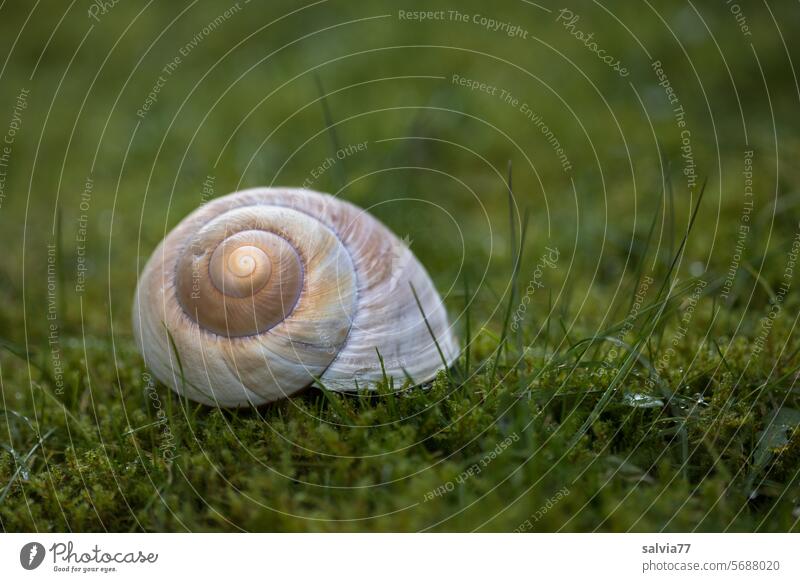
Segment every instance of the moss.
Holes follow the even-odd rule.
[[[692,62],[707,89],[700,94],[682,80],[679,93],[691,123],[698,166],[711,173],[708,190],[674,271],[669,271],[697,196],[686,194],[680,167],[680,140],[672,119],[651,106],[659,92],[642,91],[653,125],[642,116],[642,103],[596,72],[594,55],[572,50],[569,58],[592,77],[615,119],[550,58],[466,26],[385,26],[377,37],[390,47],[452,34],[453,46],[470,44],[536,71],[570,102],[586,127],[573,123],[559,100],[497,61],[456,51],[363,53],[365,35],[330,32],[273,54],[275,71],[300,73],[314,54],[354,54],[322,72],[343,143],[369,141],[368,155],[347,158],[348,185],[342,189],[335,171],[313,184],[371,209],[392,228],[409,239],[445,297],[461,340],[467,339],[466,312],[471,320],[469,356],[425,387],[375,385],[375,391],[330,396],[312,388],[291,400],[253,410],[222,411],[186,403],[160,384],[150,393],[145,367],[132,340],[130,308],[140,262],[179,219],[202,202],[202,184],[213,167],[216,194],[270,182],[298,186],[330,153],[312,81],[300,74],[262,107],[253,108],[281,75],[239,75],[259,57],[314,30],[329,29],[331,14],[321,5],[226,57],[225,66],[208,69],[237,40],[294,4],[287,1],[236,20],[181,64],[145,121],[133,115],[167,56],[182,47],[181,33],[163,35],[129,82],[131,55],[140,53],[141,34],[122,34],[139,9],[121,4],[94,31],[64,77],[65,57],[84,40],[86,19],[44,10],[18,40],[3,86],[35,85],[7,179],[0,247],[26,251],[0,253],[0,528],[6,531],[213,531],[514,530],[529,522],[531,531],[712,531],[797,530],[799,430],[786,431],[787,442],[760,455],[759,436],[778,407],[800,409],[797,387],[800,341],[795,325],[800,299],[789,293],[763,342],[756,345],[773,294],[784,279],[788,244],[796,235],[799,136],[793,77],[778,67],[786,55],[768,28],[753,28],[773,101],[767,104],[750,48],[738,40],[725,7],[704,9],[704,17],[722,45],[731,68],[719,66],[711,37],[692,39]],[[545,244],[560,248],[559,266],[545,270],[517,328],[504,325],[513,281],[506,184],[493,171],[513,158],[514,196],[530,217],[517,283],[526,294]],[[742,214],[740,128],[732,121],[709,127],[695,117],[709,99],[720,120],[739,119],[738,101],[749,104],[747,115],[759,191],[777,194],[758,198],[741,264],[725,298],[721,294]],[[499,85],[537,105],[575,165],[569,177],[551,160],[551,146],[510,107],[437,79],[453,72]],[[636,20],[636,34],[666,63],[685,63],[683,50],[664,39],[662,22],[620,2],[618,18]],[[92,166],[96,190],[87,215],[87,286],[80,296],[75,290],[80,191]],[[61,216],[56,320],[50,320],[46,244],[54,238],[53,215]],[[203,26],[216,8],[203,2],[179,17],[184,31]],[[170,22],[182,8],[166,1],[148,7],[149,22]],[[437,203],[442,212],[397,206],[402,191]],[[341,2],[334,17],[366,27],[361,6]],[[630,327],[623,327],[643,276],[654,278]],[[6,6],[1,24],[20,30],[27,12]],[[561,31],[545,25],[536,29],[546,46],[561,47]],[[800,21],[774,6],[787,38],[800,30]],[[653,85],[649,63],[630,70],[636,87]],[[441,171],[464,181],[479,200],[438,179]],[[684,19],[682,3],[661,7],[666,21]],[[530,5],[507,8],[509,19],[531,19]],[[467,144],[491,165],[482,167],[453,144]],[[771,126],[773,113],[783,129],[777,160]],[[699,271],[707,284],[697,302],[689,299]],[[210,107],[215,94],[204,87],[230,88],[219,107]],[[59,370],[54,364],[50,333],[58,325]],[[396,78],[363,82],[376,69],[396,72]],[[584,130],[602,137],[602,148],[587,147]],[[731,71],[742,78],[735,96],[728,89]],[[639,406],[624,395],[641,394],[653,407]],[[88,84],[101,71],[75,124]],[[580,9],[587,22],[596,6],[587,1]],[[61,162],[27,167],[33,157]],[[466,1],[474,12],[486,10],[485,2]],[[622,43],[625,35],[606,35],[608,42]],[[411,134],[437,140],[396,140]],[[498,136],[499,127],[520,149]],[[668,176],[675,191],[661,189]]]

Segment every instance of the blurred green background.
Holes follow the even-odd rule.
[[[787,255],[798,232],[800,89],[794,67],[800,21],[797,2],[6,2],[0,5],[0,132],[10,130],[0,206],[1,520],[5,529],[516,529],[567,482],[572,494],[533,529],[797,529],[796,275],[761,352],[752,348],[789,267]],[[345,398],[355,424],[394,423],[387,429],[344,430],[298,412],[304,407],[341,420],[318,393],[293,404],[229,416],[209,409],[181,412],[181,402],[159,387],[185,454],[174,465],[158,455],[157,435],[131,447],[129,430],[154,418],[132,338],[130,308],[138,272],[164,234],[207,198],[258,185],[310,186],[368,208],[403,238],[433,275],[463,340],[469,303],[473,365],[492,359],[504,339],[504,312],[520,301],[513,293],[514,244],[529,216],[518,281],[523,293],[546,246],[560,249],[559,266],[545,273],[545,288],[533,294],[522,329],[501,359],[501,381],[496,390],[486,369],[477,369],[474,378],[435,388],[452,400],[447,406],[482,407],[485,393],[506,397],[538,386],[526,375],[544,371],[548,359],[625,318],[641,275],[649,273],[655,280],[648,302],[668,276],[708,283],[685,338],[670,365],[659,371],[674,392],[715,402],[676,421],[675,412],[624,406],[621,389],[588,433],[591,442],[570,442],[608,384],[557,370],[536,378],[546,391],[567,386],[587,395],[575,402],[547,391],[541,403],[528,394],[512,423],[489,401],[481,418],[462,425],[454,411],[403,423],[384,399],[362,406]],[[519,445],[455,494],[424,503],[425,491],[436,490],[510,434],[523,434],[530,418],[540,419],[526,447]],[[655,363],[688,305],[678,302],[640,347]],[[704,182],[707,184],[697,220],[681,254],[681,242]],[[285,441],[308,442],[335,458],[307,456]],[[752,151],[753,197],[745,196],[746,151]],[[358,467],[348,456],[385,454],[380,464]],[[671,104],[653,63],[659,61],[677,100]],[[628,71],[624,77],[597,57],[602,49]],[[511,161],[515,205],[509,227],[509,188],[505,179]],[[366,145],[318,171],[337,150]],[[737,239],[745,214],[749,230],[742,249]],[[406,15],[415,11],[436,11],[424,22]],[[782,409],[783,431],[769,432]],[[386,453],[407,443],[408,456]],[[535,474],[557,467],[548,482]],[[687,182],[686,168],[694,169],[695,183]]]

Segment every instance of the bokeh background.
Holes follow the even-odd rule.
[[[0,171],[0,409],[0,524],[5,530],[76,531],[238,530],[319,531],[425,530],[797,530],[800,517],[797,299],[800,202],[798,47],[800,6],[795,2],[494,2],[423,3],[322,1],[314,2],[109,2],[0,2]],[[257,185],[305,186],[329,192],[368,209],[410,243],[441,291],[465,349],[457,370],[425,388],[341,397],[312,390],[291,402],[238,413],[188,405],[149,377],[133,344],[130,312],[138,272],[159,241],[182,217],[210,198]],[[541,259],[555,249],[558,259],[550,266]],[[414,12],[435,11],[423,21]]]

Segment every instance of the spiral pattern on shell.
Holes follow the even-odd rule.
[[[205,404],[225,406],[258,405],[292,395],[318,378],[327,388],[345,391],[377,381],[384,375],[377,353],[383,357],[386,374],[397,379],[400,387],[408,377],[418,384],[426,381],[457,356],[457,349],[440,296],[422,265],[396,236],[372,216],[353,205],[325,194],[299,189],[257,188],[236,193],[211,201],[185,218],[158,246],[142,272],[134,301],[134,331],[139,349],[157,378],[178,392]],[[422,307],[424,319],[412,292],[412,284]]]

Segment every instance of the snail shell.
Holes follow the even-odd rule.
[[[153,253],[140,276],[133,305],[133,328],[138,347],[154,376],[180,394],[209,405],[229,406],[259,405],[292,395],[319,378],[327,389],[343,391],[364,387],[384,377],[376,348],[384,361],[385,373],[402,385],[408,377],[416,384],[430,380],[445,363],[449,366],[459,352],[441,299],[425,269],[402,242],[379,221],[360,208],[328,195],[302,189],[254,188],[215,199],[193,212],[172,230]],[[415,288],[425,319],[415,301],[411,286]]]

